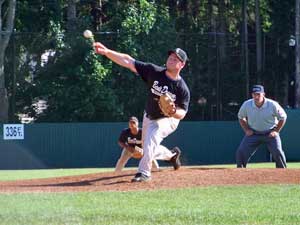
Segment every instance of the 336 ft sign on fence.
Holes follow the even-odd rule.
[[[24,139],[24,125],[22,124],[4,124],[3,127],[3,139],[6,140],[17,140]]]

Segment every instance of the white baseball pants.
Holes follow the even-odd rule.
[[[143,174],[147,176],[151,176],[151,169],[153,159],[159,160],[163,160],[168,161],[177,153],[172,153],[169,149],[161,145],[162,140],[176,130],[178,126],[180,120],[176,119],[172,117],[167,118],[163,118],[155,120],[151,120],[144,114],[142,130],[142,136],[144,155],[140,161],[139,165],[138,172]]]
[[[124,148],[122,151],[120,158],[119,158],[115,167],[115,172],[121,172],[123,168],[124,168],[128,161],[132,156],[132,153],[127,150]],[[153,159],[155,160],[152,161],[153,167],[155,170],[159,170],[159,165],[157,161],[157,160]]]

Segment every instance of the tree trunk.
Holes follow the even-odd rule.
[[[5,53],[13,28],[15,16],[16,0],[9,0],[7,6],[7,15],[6,13],[4,17],[2,14],[3,10],[4,11],[2,7],[5,1],[4,0],[0,1],[0,34],[1,32],[0,39],[0,123],[4,123],[8,121],[8,103],[7,90],[5,84],[4,63]]]
[[[68,0],[67,15],[67,23],[68,31],[72,31],[76,30],[76,4],[77,0]]]
[[[214,11],[213,2],[213,0],[209,0],[208,3],[208,12],[209,24],[208,43],[207,41],[208,49],[207,61],[208,69],[208,78],[209,86],[212,87],[212,91],[210,95],[211,99],[207,100],[211,108],[211,120],[216,120],[216,118],[215,114],[217,101],[216,97],[217,93],[215,82],[216,78],[213,78],[216,76],[217,70],[216,72],[217,58],[217,46],[216,25],[216,19]]]
[[[11,91],[9,99],[9,103],[8,120],[11,122],[15,122],[16,120],[16,88],[17,90],[16,81],[16,46],[15,33],[13,32],[11,37],[12,47],[12,55],[13,59],[12,68],[12,77],[11,75],[12,84]]]
[[[227,71],[226,68],[227,53],[226,48],[226,43],[227,35],[226,37],[227,31],[227,23],[225,13],[226,8],[225,1],[226,0],[219,0],[218,5],[218,9],[219,27],[219,31],[220,33],[218,37],[218,43],[219,63],[218,70],[219,68],[218,75],[219,73],[218,80],[218,84],[219,82],[218,89],[218,101],[217,110],[219,117],[219,119],[223,120],[223,111],[222,113],[223,100],[222,95],[223,97],[223,88],[222,83],[223,85],[223,79],[224,71]]]
[[[171,17],[171,18],[175,18],[176,17],[177,7],[177,1],[175,0],[168,0],[168,10]]]
[[[296,23],[295,30],[296,41],[295,56],[295,65],[296,69],[295,74],[295,108],[300,108],[300,0],[296,0],[296,4],[295,9],[296,7],[295,25]]]
[[[224,0],[219,0],[218,10],[219,12],[219,27],[220,35],[218,36],[219,44],[220,56],[220,60],[222,64],[224,63],[227,57],[226,50],[226,39],[227,29],[225,11],[226,8]]]
[[[255,9],[256,27],[256,53],[257,71],[257,83],[261,83],[262,81],[262,43],[262,33],[260,15],[260,0],[255,0]]]
[[[4,52],[2,52],[0,48],[0,55],[0,123],[6,123],[8,120],[8,104],[7,89],[5,88],[4,71]]]
[[[246,88],[245,87],[246,93],[246,98],[250,97],[249,96],[249,68],[248,49],[248,39],[247,14],[247,0],[243,0],[242,13],[242,46],[241,44],[242,50],[242,55],[243,59],[242,66],[242,72],[246,73],[245,74]]]

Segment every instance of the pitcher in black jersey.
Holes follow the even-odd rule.
[[[109,49],[99,42],[94,43],[95,52],[98,54],[104,55],[112,61],[121,66],[129,69],[136,74],[139,74],[148,87],[148,97],[143,119],[142,132],[142,136],[144,155],[140,161],[137,173],[131,182],[138,182],[149,181],[151,178],[152,159],[158,159],[171,161],[175,170],[180,168],[180,156],[181,152],[178,146],[170,150],[161,145],[162,140],[175,131],[179,123],[179,121],[183,119],[187,113],[190,99],[190,91],[180,74],[186,63],[187,59],[187,54],[182,49],[178,48],[169,51],[166,63],[166,67],[157,66],[157,65],[136,60],[127,54],[117,52]],[[176,105],[175,113],[168,117],[163,114],[160,109],[158,104],[158,100],[161,95],[169,92]]]

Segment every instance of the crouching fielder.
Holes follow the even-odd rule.
[[[139,159],[143,156],[142,143],[142,131],[139,127],[138,119],[136,117],[132,116],[131,118],[130,116],[128,128],[124,129],[121,133],[119,137],[118,142],[119,146],[122,148],[122,152],[120,157],[117,162],[115,169],[115,172],[121,172],[122,170],[125,166],[130,158],[134,158]],[[154,159],[152,162],[153,169],[155,170],[159,170],[159,166],[158,161]]]

